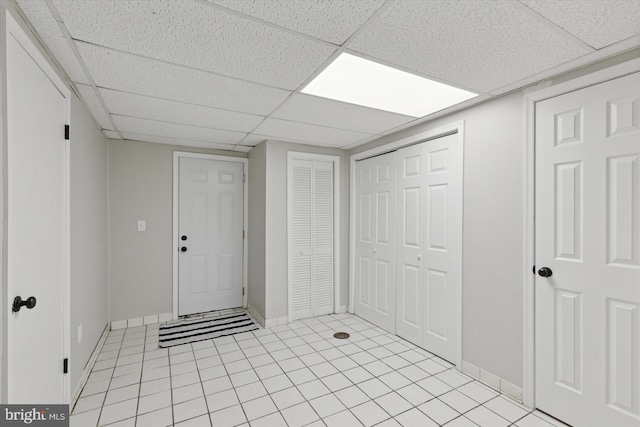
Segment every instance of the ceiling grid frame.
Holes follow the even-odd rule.
[[[429,73],[430,68],[420,69],[375,53],[358,50],[361,37],[374,37],[369,43],[384,42],[385,33],[396,31],[391,27],[379,34],[372,30],[382,22],[389,22],[393,25],[409,25],[408,22],[388,21],[389,14],[413,4],[424,5],[422,1],[404,0],[361,0],[362,4],[353,7],[330,0],[314,3],[310,8],[299,3],[289,10],[290,3],[283,0],[257,1],[249,5],[237,0],[192,0],[185,4],[197,4],[201,6],[187,6],[167,0],[150,0],[146,2],[128,0],[124,10],[135,11],[135,25],[150,25],[154,23],[171,22],[177,25],[206,25],[207,20],[188,15],[197,11],[212,10],[204,16],[215,18],[215,22],[222,22],[220,30],[240,32],[229,36],[221,32],[219,40],[253,40],[263,28],[277,40],[291,40],[280,46],[322,46],[333,50],[322,62],[304,75],[295,85],[285,79],[255,78],[257,69],[244,74],[226,65],[207,70],[193,64],[209,64],[213,59],[181,61],[184,55],[168,55],[166,49],[159,55],[144,47],[144,41],[130,44],[123,34],[108,35],[109,19],[127,15],[115,10],[109,11],[103,8],[120,6],[117,2],[81,3],[73,5],[67,0],[10,0],[18,5],[38,1],[46,4],[52,19],[73,55],[68,54],[67,61],[74,57],[89,84],[82,92],[75,86],[85,83],[72,79],[62,64],[54,58],[96,122],[114,129],[103,128],[103,133],[109,137],[117,136],[125,140],[129,137],[164,140],[158,143],[169,143],[170,136],[137,135],[119,129],[116,117],[125,117],[145,123],[152,121],[167,123],[163,126],[193,126],[194,135],[219,132],[239,132],[244,134],[228,149],[244,152],[263,140],[272,139],[312,145],[331,146],[349,149],[442,116],[486,101],[570,71],[640,47],[640,30],[627,24],[640,17],[640,0],[623,0],[625,13],[623,17],[613,6],[597,5],[588,8],[591,12],[600,11],[614,24],[623,23],[626,27],[607,29],[600,22],[594,26],[599,17],[584,15],[585,25],[593,25],[576,32],[576,28],[581,22],[569,14],[583,0],[574,0],[562,7],[544,4],[536,0],[494,0],[481,2],[455,3],[445,0],[433,0],[430,5],[449,7],[453,4],[479,13],[477,19],[490,16],[487,11],[514,10],[506,14],[530,23],[523,27],[543,32],[539,34],[527,34],[526,40],[563,40],[562,46],[575,46],[576,50],[568,56],[561,53],[542,62],[538,68],[517,75],[517,66],[501,74],[490,89],[467,84],[448,75]],[[328,100],[320,97],[310,98],[301,91],[343,52],[403,71],[479,94],[476,98],[413,120],[391,115],[381,110]],[[230,88],[224,90],[221,97],[216,95],[216,90],[203,92],[198,97],[194,89],[180,97],[175,93],[189,81],[167,80],[172,76],[197,76],[196,82],[207,82],[205,86],[211,90],[227,82],[234,81],[233,91],[241,89],[246,97],[253,93],[260,94],[263,90],[280,92],[264,92],[262,113],[251,112],[240,102],[231,102],[228,96]],[[138,91],[138,86],[122,85],[125,72],[114,80],[97,81],[94,74],[103,63],[110,72],[116,70],[110,63],[117,59],[120,68],[125,70],[134,57],[140,58],[134,63],[147,64],[147,68],[137,71],[136,78],[139,83],[145,78],[152,81]],[[456,55],[456,51],[446,51],[446,45],[429,57],[429,39],[421,38],[419,30],[408,45],[398,47],[432,62]],[[45,20],[43,7],[26,8],[40,19],[34,22],[42,25],[49,39],[37,36],[49,54],[47,43],[54,42],[51,24]],[[95,16],[102,17],[94,20],[102,29],[95,33],[99,38],[101,33],[116,41],[116,45],[101,44],[101,39],[91,36],[92,27],[78,18]],[[67,13],[71,13],[82,32],[99,43],[83,39],[72,32],[57,4]],[[505,29],[493,28],[503,38],[508,38],[513,26],[503,17],[499,19],[488,19],[486,25],[507,25]],[[291,57],[285,62],[267,65],[271,73],[289,63],[295,63],[297,56],[312,58],[304,52],[283,51]],[[113,110],[113,101],[106,100],[106,91],[119,92],[123,94]],[[131,33],[142,37],[163,30],[149,28],[150,32],[142,28]],[[458,35],[456,31],[457,21],[443,26],[443,31]],[[176,35],[199,34],[196,27],[183,31],[176,27]],[[340,119],[335,114],[347,115],[352,112],[357,119],[352,123]],[[209,40],[189,51],[197,52],[205,46],[216,46],[217,41]],[[105,50],[93,51],[90,65],[86,60],[87,46]],[[29,21],[29,14],[20,10],[33,30],[37,33],[39,28]],[[165,82],[175,88],[158,91],[160,82]],[[263,51],[259,57],[277,59],[282,51],[272,56]],[[201,141],[182,139],[179,143],[201,145]],[[85,100],[83,95],[90,88],[95,100]],[[223,25],[227,22],[247,22],[235,28]],[[165,76],[156,82],[155,70],[163,70]],[[589,34],[589,40],[595,40],[595,48],[579,35]],[[242,35],[243,29],[257,29],[255,34]],[[245,63],[261,67],[254,57]],[[222,142],[213,137],[209,143],[212,147]],[[171,115],[171,111],[180,111],[182,104],[186,113]],[[181,19],[174,18],[171,11],[174,6]],[[425,16],[422,22],[424,27],[433,17]],[[224,55],[231,48],[227,47],[215,54]],[[287,72],[283,75],[294,77],[297,71]],[[199,36],[191,41],[198,42],[207,39]],[[553,51],[556,47],[551,44],[543,48]],[[341,28],[334,37],[331,28]],[[131,106],[127,109],[122,106],[127,99]],[[617,37],[609,45],[604,43],[613,37]],[[222,61],[232,61],[233,57],[223,57]],[[473,36],[481,39],[486,36],[481,33]],[[157,18],[152,17],[155,12],[163,14]],[[78,6],[84,7],[83,11],[72,9]],[[124,46],[125,50],[116,48],[118,43]],[[310,69],[306,64],[297,70]],[[133,105],[148,107],[136,110]],[[104,56],[110,52],[121,56]],[[196,117],[186,116],[190,110]],[[202,31],[212,31],[207,27],[202,27]],[[488,64],[498,68],[500,64]],[[278,44],[273,47],[277,53]],[[537,55],[542,52],[538,46]]]
[[[99,92],[93,79],[76,46],[73,42],[71,35],[52,1],[53,0],[46,0],[46,3],[54,19],[57,23],[65,39],[69,45],[76,58],[77,61],[84,72],[86,77],[93,89],[94,93],[108,117],[113,127],[111,130],[117,133],[120,138],[123,139],[120,131],[116,125]]]

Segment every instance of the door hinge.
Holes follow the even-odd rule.
[[[65,125],[65,140],[69,140],[70,138],[70,125]]]
[[[244,297],[245,293],[245,288],[242,288],[242,294]]]
[[[243,174],[243,184],[246,180],[246,174]]]
[[[245,236],[245,230],[243,230],[242,237],[244,240]]]
[[[535,276],[535,264],[532,268],[532,272]]]
[[[63,373],[66,374],[68,373],[68,358],[65,358],[63,361]]]

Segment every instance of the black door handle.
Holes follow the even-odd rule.
[[[21,307],[25,306],[29,309],[31,309],[35,307],[37,302],[35,297],[33,296],[32,296],[26,299],[28,300],[22,300],[21,296],[16,296],[13,302],[12,311],[12,312],[16,312],[20,311]]]
[[[542,277],[548,277],[552,276],[552,271],[551,269],[547,267],[544,267],[538,270],[538,274]]]
[[[181,253],[182,252],[186,252],[187,251],[187,247],[184,247],[184,246],[180,248]]]
[[[182,235],[181,238],[181,240],[185,241],[187,240],[187,236],[186,235]]]

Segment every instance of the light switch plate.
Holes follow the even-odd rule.
[[[142,232],[146,231],[146,221],[144,220],[138,220],[137,223],[137,230],[138,232]]]

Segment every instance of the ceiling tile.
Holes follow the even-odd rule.
[[[237,144],[245,135],[244,133],[178,124],[114,115],[113,117],[117,127],[122,132],[163,137],[223,144]]]
[[[263,116],[253,115],[190,104],[106,89],[99,90],[110,112],[114,114],[151,119],[161,121],[243,132],[249,132],[263,120]]]
[[[104,130],[103,128],[103,132],[107,138],[114,139],[121,139],[117,132],[109,130]]]
[[[314,1],[268,0],[247,1],[243,0],[208,0],[211,2],[253,17],[263,21],[269,22],[334,44],[341,45],[384,4],[384,0],[334,1]]]
[[[544,24],[533,19],[524,11],[504,0],[476,0],[460,1],[440,0],[424,1],[406,0],[393,3],[370,21],[347,47],[357,51],[478,92],[487,92],[590,52]]]
[[[367,138],[371,134],[350,131],[284,120],[269,118],[259,125],[253,133],[257,135],[263,135],[268,137],[291,141],[337,147],[345,145]]]
[[[157,136],[123,132],[122,134],[124,139],[129,140],[147,142],[166,144],[184,146],[215,149],[226,150],[230,150],[235,146],[232,144],[226,144],[197,141],[185,139],[163,137]]]
[[[334,53],[335,48],[323,43],[266,25],[216,8],[209,4],[192,1],[158,0],[132,1],[105,0],[97,2],[89,1],[55,0],[55,4],[73,38],[108,47],[212,72],[282,88],[294,90]]]
[[[414,117],[407,116],[328,99],[304,94],[296,94],[287,100],[285,104],[272,114],[272,117],[288,120],[372,134],[377,134],[415,120]]]
[[[66,39],[65,39],[61,30],[57,22],[51,13],[47,5],[44,1],[23,0],[18,0],[18,4],[38,33],[47,47],[72,81],[89,84],[89,81]]]
[[[150,59],[111,50],[106,48],[84,43],[77,43],[80,52],[97,85],[101,87],[116,89],[121,91],[192,103],[217,108],[266,116],[288,96],[291,92],[224,77],[206,72],[194,70]]]
[[[634,0],[601,1],[585,0],[567,0],[551,2],[547,0],[519,0],[525,5],[548,19],[593,47],[599,49],[636,35],[640,34],[640,1]]]
[[[110,120],[108,114],[103,107],[92,86],[89,86],[81,84],[76,84],[76,86],[83,100],[84,100],[93,116],[97,121],[102,129],[113,130],[113,126]]]

